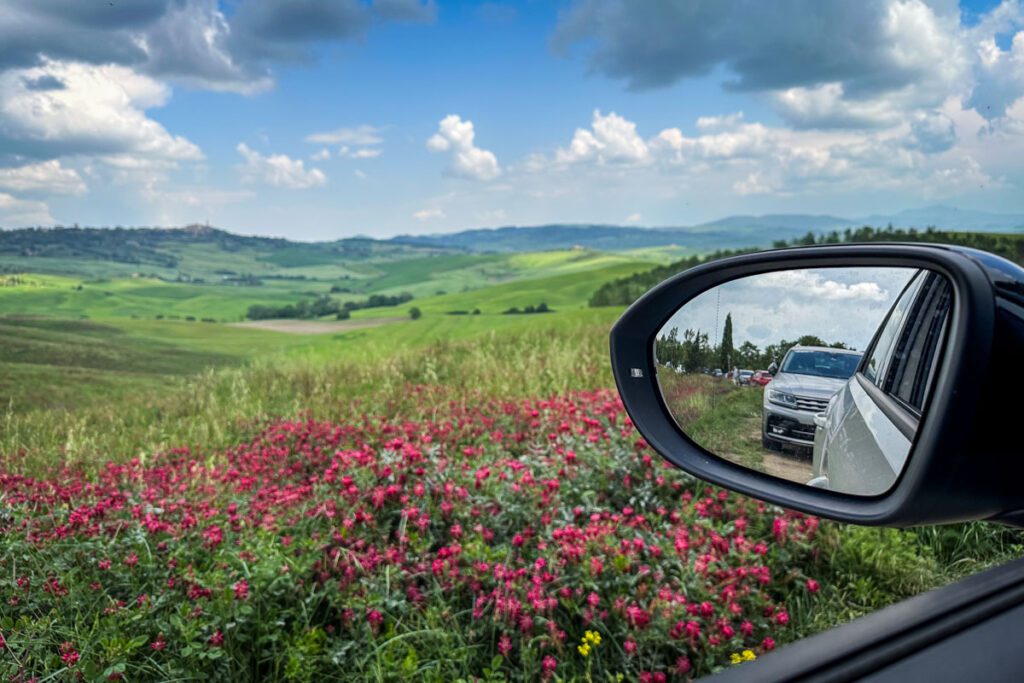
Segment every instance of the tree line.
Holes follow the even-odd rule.
[[[731,315],[727,313],[720,341],[716,344],[709,342],[709,334],[698,329],[687,328],[680,333],[678,326],[671,328],[668,333],[658,337],[656,341],[656,359],[660,364],[669,365],[681,372],[689,373],[702,372],[717,369],[728,372],[734,368],[755,370],[768,368],[771,363],[779,363],[788,351],[795,345],[818,346],[845,349],[850,348],[843,342],[828,342],[814,335],[804,335],[794,340],[781,340],[761,348],[748,340],[734,348],[732,331],[733,325]]]
[[[875,228],[867,226],[820,234],[809,232],[802,237],[789,240],[777,240],[772,243],[773,248],[845,243],[884,242],[919,242],[953,244],[975,248],[994,253],[1017,263],[1024,264],[1024,235],[1012,234],[957,232],[929,228],[925,230],[895,228],[891,224],[885,228]],[[706,255],[694,255],[672,263],[605,283],[592,295],[588,302],[591,307],[629,305],[652,287],[671,276],[701,264],[732,256],[760,251],[759,247],[758,248],[721,249]]]
[[[313,300],[301,300],[295,303],[282,306],[276,306],[259,304],[250,306],[246,314],[247,318],[251,320],[282,319],[305,319],[318,318],[333,315],[339,320],[348,319],[353,310],[396,306],[414,299],[412,294],[405,292],[397,295],[374,294],[364,301],[347,301],[343,303],[325,294]]]

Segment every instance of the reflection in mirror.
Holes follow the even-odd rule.
[[[673,419],[687,436],[708,451],[731,462],[795,482],[855,495],[879,495],[891,489],[906,463],[939,361],[953,297],[947,278],[931,271],[906,268],[863,267],[803,269],[765,273],[731,281],[705,292],[683,305],[658,332],[654,349],[660,390]]]

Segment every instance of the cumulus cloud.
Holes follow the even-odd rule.
[[[86,64],[48,61],[37,67],[9,70],[0,74],[0,147],[9,153],[31,158],[44,159],[81,154],[130,154],[135,156],[172,161],[196,161],[204,158],[199,148],[187,139],[170,134],[162,125],[146,116],[145,110],[164,105],[171,94],[164,84],[124,67],[115,65],[93,66]],[[41,82],[53,84],[60,83],[60,87],[39,88]]]
[[[863,281],[841,282],[828,277],[820,271],[812,270],[789,270],[764,274],[756,278],[751,278],[751,282],[757,287],[796,291],[805,296],[810,296],[820,301],[861,300],[878,302],[890,300],[890,293],[874,281]]]
[[[624,0],[581,0],[562,19],[554,37],[554,46],[562,48],[589,39],[597,44],[590,57],[592,67],[611,76],[624,79],[635,89],[669,85],[683,78],[706,75],[719,65],[727,65],[736,76],[729,86],[742,90],[764,90],[842,82],[859,92],[882,92],[916,81],[932,72],[935,58],[950,60],[950,45],[941,41],[960,20],[956,5],[904,0],[866,0],[855,4],[839,0],[819,0],[811,13],[801,0],[784,0],[770,4],[740,0],[700,0],[684,3],[645,3],[641,6]]]
[[[141,0],[131,3],[62,3],[49,0],[8,0],[0,14],[0,43],[5,47],[0,52],[0,68],[34,66],[44,58],[62,60],[66,59],[98,64],[110,63],[137,64],[145,60],[145,51],[133,37],[160,19],[170,6],[170,0]]]
[[[907,139],[906,144],[910,147],[926,153],[937,153],[946,151],[952,148],[957,140],[955,125],[950,117],[940,112],[918,113],[910,124],[910,134]]]
[[[738,195],[785,195],[818,192],[825,188],[837,191],[896,189],[928,196],[1001,182],[987,174],[969,150],[958,149],[956,124],[948,113],[941,111],[923,113],[895,126],[869,131],[824,131],[791,129],[747,121],[741,112],[697,118],[694,127],[697,133],[688,135],[679,127],[666,128],[649,137],[643,136],[634,122],[616,113],[605,115],[596,111],[590,127],[576,130],[568,146],[556,149],[552,155],[533,154],[515,168],[529,174],[544,174],[576,168],[592,173],[648,172],[676,178],[679,185],[713,183]]]
[[[374,22],[431,22],[435,14],[434,3],[415,0],[379,0],[371,5],[357,0],[244,0],[232,4],[235,11],[225,14],[217,0],[134,0],[130,2],[59,2],[55,0],[7,0],[0,18],[0,69],[37,66],[44,59],[76,61],[96,65],[117,64],[159,78],[169,78],[202,88],[250,93],[265,89],[272,84],[271,68],[278,63],[300,63],[313,59],[312,47],[318,43],[358,40]]]
[[[743,0],[700,0],[684,3],[633,3],[626,0],[579,0],[562,18],[552,41],[560,51],[580,42],[587,46],[591,69],[625,82],[634,91],[668,86],[687,78],[705,77],[721,67],[729,74],[724,85],[733,91],[772,92],[779,112],[793,125],[805,127],[871,127],[886,123],[904,106],[935,108],[951,93],[966,89],[971,68],[970,44],[955,3],[918,0],[867,0],[853,3],[842,0],[819,0],[810,12],[801,0],[766,3]]]
[[[451,162],[447,172],[455,176],[479,180],[492,180],[502,173],[495,155],[490,151],[476,146],[474,126],[470,120],[463,121],[458,115],[447,115],[439,124],[439,131],[426,141],[428,149],[434,152],[450,152]]]
[[[330,150],[326,148],[323,148],[309,156],[312,161],[323,161],[331,159],[331,154]]]
[[[413,213],[413,217],[417,220],[422,221],[427,221],[447,218],[445,213],[440,207],[429,207],[417,211]]]
[[[247,33],[244,26],[232,27],[215,0],[187,0],[169,5],[159,20],[154,22],[137,40],[145,54],[136,68],[156,77],[170,79],[195,87],[218,91],[236,92],[249,95],[267,90],[273,83],[264,54],[254,54],[248,47],[255,38]],[[244,19],[249,13],[240,9],[240,16]]]
[[[239,143],[236,148],[246,162],[239,167],[244,179],[251,182],[258,181],[272,186],[293,189],[305,189],[326,184],[326,176],[320,169],[312,168],[307,170],[302,160],[293,159],[283,154],[262,155],[251,149],[245,143]]]
[[[45,203],[41,201],[19,199],[11,195],[0,192],[0,226],[10,228],[52,225],[56,223]]]
[[[1024,31],[1017,31],[1013,37],[1008,50],[1002,50],[992,35],[979,39],[976,48],[978,58],[975,71],[978,80],[968,103],[988,120],[1004,116],[1009,108],[1024,95]]]
[[[49,161],[9,168],[0,168],[0,190],[23,193],[78,195],[83,194],[87,188],[81,177],[74,169],[64,168],[58,160]]]
[[[594,110],[590,129],[577,129],[569,146],[556,152],[555,158],[557,163],[576,163],[582,161],[594,161],[598,163],[644,163],[649,160],[649,147],[636,131],[636,124],[613,112],[603,116],[599,110]]]

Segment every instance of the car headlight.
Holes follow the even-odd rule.
[[[791,394],[771,389],[768,389],[768,401],[781,405],[794,408],[797,407],[797,401],[795,396]]]

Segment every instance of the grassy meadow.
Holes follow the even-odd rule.
[[[20,265],[16,283],[0,289],[0,523],[10,536],[0,555],[0,590],[16,598],[0,605],[0,676],[64,680],[74,667],[90,680],[197,680],[197,671],[214,680],[608,680],[686,679],[721,669],[747,649],[754,656],[1024,552],[1019,532],[981,524],[898,531],[848,527],[799,515],[719,491],[661,465],[617,407],[607,356],[607,333],[621,309],[586,306],[599,285],[663,263],[671,254],[649,250],[619,255],[575,250],[518,254],[463,254],[365,249],[348,258],[285,246],[268,255],[240,248],[234,263],[264,277],[259,287],[216,280],[231,258],[187,245],[174,252],[206,281],[178,281],[180,267],[150,278],[125,264],[84,259],[7,259],[8,271]],[[290,334],[236,325],[249,305],[287,303],[328,292],[339,298],[410,291],[415,298],[401,306],[356,310],[352,321],[378,320],[379,326],[312,334]],[[708,442],[728,445],[734,431],[720,412],[712,421],[690,395],[679,397]],[[752,423],[760,393],[747,389],[722,396],[730,414]],[[552,313],[508,315],[502,312],[544,302]],[[547,603],[523,576],[558,598]]]
[[[182,379],[214,368],[235,366],[259,359],[329,359],[340,357],[362,363],[428,344],[553,325],[559,327],[612,319],[608,311],[587,310],[585,300],[597,283],[647,268],[649,263],[615,255],[571,250],[532,254],[467,254],[415,255],[393,261],[359,260],[359,276],[347,277],[331,266],[287,259],[287,253],[274,255],[288,267],[276,270],[277,279],[265,278],[261,286],[244,286],[222,282],[182,282],[138,276],[96,278],[24,272],[0,287],[0,405],[10,414],[38,409],[73,409],[101,402],[114,407],[119,398],[160,400]],[[226,324],[244,320],[246,310],[253,304],[282,305],[327,294],[342,301],[358,300],[370,294],[393,294],[409,291],[415,298],[403,306],[358,310],[352,315],[355,320],[387,319],[387,329],[357,329],[320,334],[296,335]],[[510,308],[537,305],[543,301],[555,310],[547,320],[501,314]],[[41,264],[46,271],[67,266],[59,260]],[[425,314],[417,321],[408,320],[413,305]],[[38,260],[28,259],[25,265],[39,267]]]

